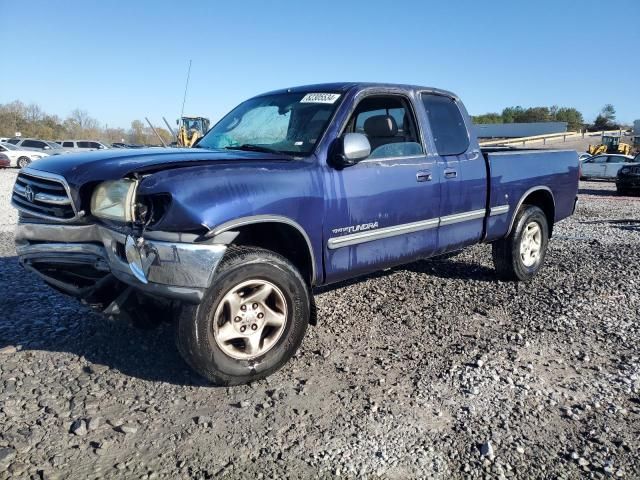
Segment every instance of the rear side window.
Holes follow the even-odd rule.
[[[45,144],[43,142],[31,140],[24,140],[22,144],[22,146],[26,147],[35,148],[44,148]]]
[[[7,141],[9,142],[8,143],[15,145],[18,144],[20,140],[18,139],[11,139]]]
[[[454,100],[446,96],[429,94],[422,94],[422,99],[429,121],[434,141],[438,154],[442,156],[449,155],[457,155],[465,152],[469,146],[469,138],[462,114]]]
[[[77,144],[78,148],[91,148],[90,143],[86,141],[78,141]]]
[[[64,141],[62,145],[63,147],[74,148],[74,143],[69,141],[66,141],[65,143]]]
[[[88,146],[89,144],[90,148],[98,149],[102,146],[99,143],[95,142],[88,142]]]

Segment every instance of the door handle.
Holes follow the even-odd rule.
[[[429,171],[420,171],[416,173],[416,178],[417,182],[421,182],[430,181],[432,180],[432,173]]]
[[[448,179],[455,178],[457,177],[457,172],[456,170],[448,169],[446,170],[444,170],[444,177]]]

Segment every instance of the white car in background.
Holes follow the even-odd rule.
[[[47,153],[30,150],[23,150],[9,143],[0,143],[0,153],[3,154],[9,158],[11,167],[15,167],[24,168],[32,162],[41,158],[49,156]]]
[[[619,170],[624,166],[634,162],[634,157],[620,154],[603,154],[601,155],[596,155],[581,162],[581,179],[599,178],[602,179],[616,179]]]
[[[34,151],[51,155],[64,154],[71,150],[64,149],[58,144],[54,142],[29,138],[24,138],[12,138],[5,142],[13,145],[20,149],[28,151]]]
[[[105,145],[100,142],[91,140],[64,140],[55,142],[59,144],[64,148],[70,151],[88,151],[108,149],[109,147]]]

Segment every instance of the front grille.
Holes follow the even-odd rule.
[[[44,173],[36,173],[21,171],[17,177],[12,196],[12,204],[19,210],[26,215],[53,220],[67,222],[74,219],[76,214],[63,179]]]
[[[629,172],[629,173],[636,174],[640,174],[640,166],[636,166],[634,167],[630,167]]]

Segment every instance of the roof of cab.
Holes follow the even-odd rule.
[[[294,92],[306,93],[313,92],[346,92],[352,89],[362,90],[371,88],[388,89],[396,89],[408,91],[427,91],[447,96],[458,99],[457,95],[449,91],[431,87],[401,84],[364,82],[335,82],[333,83],[324,83],[291,87],[267,92],[258,96]]]

